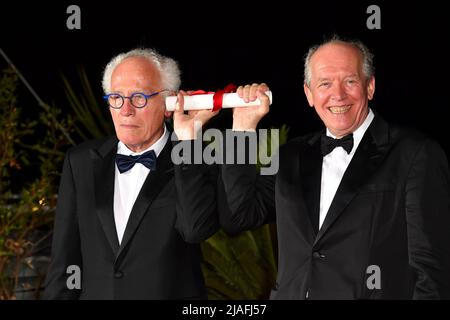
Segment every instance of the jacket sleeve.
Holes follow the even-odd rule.
[[[51,259],[46,278],[43,299],[78,299],[81,290],[75,289],[69,289],[66,282],[73,273],[66,270],[70,266],[78,266],[80,271],[82,267],[78,221],[76,213],[76,191],[70,159],[70,150],[66,155],[64,162],[63,170],[60,182],[56,212],[53,233]]]
[[[408,232],[408,245],[410,264],[416,272],[416,281],[414,293],[414,299],[449,299],[450,295],[450,183],[448,162],[444,153],[437,143],[426,139],[424,144],[420,147],[416,154],[409,171],[406,186],[406,202],[405,206]]]
[[[220,219],[221,225],[226,232],[231,233],[236,233],[258,227],[265,223],[272,222],[275,220],[275,175],[260,175],[255,164],[250,164],[248,160],[245,164],[238,164],[237,161],[231,161],[234,163],[222,165],[222,176],[224,192],[226,196],[228,207],[226,211],[221,210]],[[235,149],[235,154],[245,152],[247,161],[249,158],[248,154],[252,145],[245,145],[245,150],[239,150]],[[236,135],[256,135],[256,133],[243,132]]]
[[[217,166],[204,164],[194,164],[192,158],[189,163],[176,164],[174,168],[176,195],[176,204],[177,216],[176,227],[179,232],[185,241],[191,243],[198,243],[207,239],[215,233],[219,228],[217,188],[217,184],[219,180]],[[181,141],[185,148],[193,148],[194,140],[190,141]]]

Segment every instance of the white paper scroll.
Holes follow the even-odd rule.
[[[184,110],[198,110],[209,109],[209,110],[213,108],[213,98],[214,94],[198,94],[200,95],[184,96]],[[260,103],[259,99],[247,103],[239,97],[237,93],[225,93],[223,96],[222,108],[228,108],[245,107],[259,105]],[[167,96],[165,100],[166,106],[166,111],[174,111],[177,98],[177,96]],[[265,92],[269,99],[272,105],[272,94],[270,90]]]

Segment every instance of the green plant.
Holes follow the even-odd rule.
[[[106,104],[102,104],[98,103],[98,99],[93,90],[86,72],[83,67],[78,67],[78,74],[81,86],[81,91],[79,94],[65,75],[61,75],[63,81],[64,89],[68,103],[75,116],[75,127],[78,134],[84,140],[99,138],[112,134],[114,132]]]
[[[40,243],[48,238],[51,228],[56,200],[57,184],[65,150],[70,144],[67,134],[72,132],[72,121],[70,117],[61,119],[59,110],[54,106],[49,106],[39,114],[39,121],[30,119],[30,115],[22,113],[17,104],[16,90],[17,86],[17,77],[13,69],[7,69],[2,72],[0,80],[0,107],[2,111],[0,115],[0,176],[0,299],[15,299],[20,290],[34,289],[35,299],[39,293],[39,288],[44,276],[38,269],[31,258],[35,253]],[[36,276],[31,284],[20,279],[26,270],[34,272]],[[25,170],[29,166],[36,168],[36,177]],[[15,179],[20,181],[13,193],[13,183]],[[60,131],[64,128],[64,134]]]
[[[226,234],[221,230],[202,244],[202,250],[204,259],[203,270],[208,292],[209,299],[229,299],[233,300],[250,299],[267,299],[276,277],[276,262],[273,245],[273,238],[270,225],[265,225],[255,230],[243,232],[233,237]]]
[[[276,264],[276,251],[277,245],[276,240],[275,225],[271,224],[262,226],[254,230],[242,232],[235,236],[230,236],[221,230],[201,244],[204,261],[203,268],[209,299],[229,299],[233,300],[252,299],[268,299],[272,288],[276,280],[277,269]],[[273,154],[278,150],[271,150],[271,135],[267,135],[265,140],[260,141],[259,148],[269,156]],[[279,130],[279,146],[287,141],[289,129],[285,124]],[[258,168],[262,165],[258,162]]]

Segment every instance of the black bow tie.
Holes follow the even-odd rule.
[[[156,154],[154,150],[151,150],[137,156],[116,154],[116,160],[117,166],[120,172],[121,173],[125,172],[129,170],[137,163],[141,163],[146,167],[151,170],[156,170]]]
[[[334,148],[341,146],[349,155],[353,147],[354,142],[353,141],[353,134],[351,133],[347,135],[340,139],[335,139],[333,138],[328,136],[324,133],[321,137],[321,147],[322,155],[325,156],[334,150]]]

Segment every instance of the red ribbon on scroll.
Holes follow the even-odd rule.
[[[210,94],[214,94],[213,99],[213,107],[211,111],[213,112],[222,109],[223,97],[224,93],[230,93],[235,92],[235,91],[237,87],[233,84],[228,84],[224,89],[220,89],[216,92],[209,92],[202,90],[197,90],[190,93],[189,95]]]

